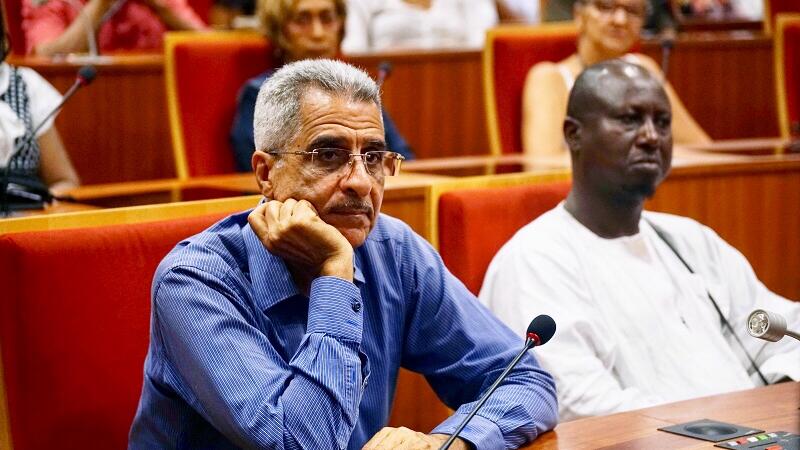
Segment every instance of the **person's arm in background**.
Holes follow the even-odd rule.
[[[372,0],[347,0],[347,16],[345,26],[345,36],[341,46],[342,50],[345,54],[354,53],[362,53],[370,51],[371,47],[370,32],[370,24],[372,17]]]
[[[533,24],[540,23],[539,0],[496,0],[497,11],[501,22],[511,22]]]
[[[402,282],[409,307],[406,318],[408,330],[403,348],[402,366],[424,375],[439,397],[456,412],[433,430],[432,434],[451,435],[483,394],[522,348],[525,336],[515,334],[481,305],[477,300],[444,266],[440,257],[424,240],[407,229],[400,252]],[[477,448],[516,448],[554,427],[557,421],[556,391],[552,377],[539,366],[530,351],[520,362],[461,433],[461,437]]]
[[[252,170],[251,163],[251,158],[255,149],[253,124],[254,116],[254,110],[258,94],[259,88],[255,86],[251,79],[241,89],[237,103],[237,109],[234,118],[229,138],[234,155],[236,170],[240,172],[249,172]]]
[[[97,31],[103,16],[113,4],[114,0],[90,0],[79,12],[74,8],[78,8],[80,3],[76,0],[74,5],[68,0],[51,0],[44,4],[35,7],[33,0],[23,0],[23,26],[26,37],[27,52],[38,55],[49,56],[74,52],[83,52],[88,50],[87,32],[89,28]]]
[[[38,138],[40,153],[40,175],[45,184],[48,186],[51,193],[58,196],[63,194],[70,189],[77,187],[80,183],[78,175],[74,168],[64,147],[57,129],[53,126]]]
[[[385,134],[385,139],[389,150],[399,153],[409,160],[415,158],[414,152],[400,133],[387,111],[384,109],[382,112]]]
[[[526,78],[523,94],[522,109],[522,140],[524,152],[527,156],[540,156],[565,154],[565,148],[562,127],[565,118],[568,92],[563,79],[555,63],[545,62],[536,65],[530,70]]]
[[[170,30],[193,30],[197,31],[207,29],[204,23],[184,0],[142,0],[161,20]]]
[[[709,144],[713,141],[708,135],[690,114],[671,85],[664,77],[664,75],[656,62],[646,55],[638,54],[636,56],[641,62],[643,66],[660,79],[664,79],[664,87],[671,104],[672,112],[672,133],[675,144],[684,145]]]

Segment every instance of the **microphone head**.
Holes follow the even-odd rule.
[[[526,334],[529,339],[533,340],[534,346],[543,345],[549,341],[553,336],[556,330],[556,323],[549,315],[539,315],[531,321],[527,329],[527,333]]]
[[[87,65],[80,68],[77,75],[77,79],[78,83],[82,86],[86,86],[90,84],[95,78],[97,74],[96,70],[92,65]]]
[[[786,333],[786,321],[782,316],[776,313],[759,309],[752,312],[748,318],[748,331],[751,336],[772,342],[778,342]]]
[[[666,37],[661,40],[660,44],[663,50],[664,49],[671,50],[674,46],[675,40],[674,42],[674,38]]]

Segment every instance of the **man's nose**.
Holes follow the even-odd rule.
[[[364,197],[368,195],[372,188],[374,180],[373,176],[368,173],[366,166],[362,157],[355,157],[350,159],[348,166],[345,168],[346,174],[341,181],[343,189],[352,191],[360,197]]]

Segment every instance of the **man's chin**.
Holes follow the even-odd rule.
[[[370,230],[361,229],[345,228],[337,228],[341,234],[345,237],[354,249],[360,247],[365,241]]]

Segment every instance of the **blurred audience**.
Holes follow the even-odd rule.
[[[535,155],[566,154],[566,147],[562,136],[562,127],[566,114],[567,99],[575,79],[584,68],[601,61],[620,57],[629,62],[642,66],[660,79],[664,78],[657,63],[646,55],[635,53],[628,53],[638,40],[647,11],[645,0],[580,0],[575,4],[574,15],[579,34],[576,53],[557,63],[545,62],[537,64],[529,71],[525,84],[523,98],[522,139],[525,153]],[[664,80],[665,88],[672,106],[673,121],[671,126],[676,144],[701,144],[710,142],[710,138],[690,115],[668,82]]]
[[[79,179],[65,150],[52,118],[33,136],[33,131],[61,101],[61,95],[46,81],[32,69],[12,66],[4,61],[10,49],[3,11],[0,7],[0,39],[2,39],[2,52],[0,60],[0,166],[5,178],[6,174],[38,183],[43,182],[53,194],[59,195],[79,184]]]
[[[349,11],[346,24],[346,36],[342,46],[345,53],[357,53],[409,48],[420,49],[452,47],[480,47],[483,43],[486,30],[496,25],[500,19],[505,21],[539,23],[538,0],[348,0]]]
[[[283,64],[309,58],[336,58],[340,56],[340,47],[344,34],[344,25],[347,14],[345,0],[260,0],[257,13],[261,20],[267,38],[275,45],[276,51],[274,55],[264,55],[272,58],[272,69],[247,81],[239,93],[237,109],[230,136],[235,156],[237,170],[242,172],[251,171],[251,158],[255,148],[253,130],[253,117],[258,92],[262,84]],[[408,159],[413,158],[413,152],[400,133],[384,108],[382,113],[388,149],[400,153]]]
[[[763,16],[764,0],[678,0],[678,4],[680,12],[685,17],[714,19],[725,18],[736,18],[748,20],[761,20]]]
[[[22,0],[23,27],[26,37],[28,54],[49,55],[90,51],[91,40],[95,39],[100,52],[156,50],[162,48],[163,34],[168,30],[201,30],[205,28],[205,24],[184,0]]]

